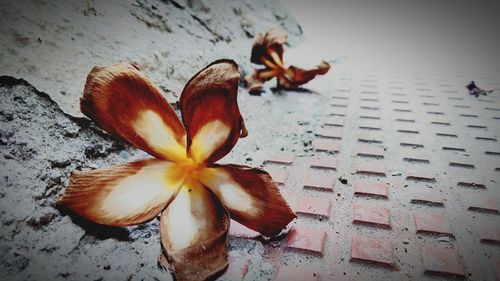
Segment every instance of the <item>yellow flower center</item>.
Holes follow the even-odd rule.
[[[204,163],[199,163],[191,158],[187,158],[181,162],[177,163],[178,168],[175,173],[177,177],[183,178],[184,182],[182,188],[192,189],[197,188],[201,186],[198,180],[199,176],[199,172],[206,167]]]

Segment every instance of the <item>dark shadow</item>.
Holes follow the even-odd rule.
[[[277,87],[271,87],[270,90],[275,94],[283,95],[284,94],[287,92],[293,92],[307,94],[314,94],[319,95],[319,93],[306,88],[298,87],[300,88],[292,89],[284,89]]]
[[[129,231],[126,228],[109,226],[95,223],[73,213],[69,210],[63,207],[56,207],[60,212],[62,216],[67,215],[71,218],[72,222],[77,225],[84,229],[87,235],[90,235],[100,240],[104,240],[110,238],[116,239],[122,241],[129,241],[130,239],[129,235],[130,235]]]

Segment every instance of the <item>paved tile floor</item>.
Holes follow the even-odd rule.
[[[295,152],[286,147],[282,150],[268,148],[263,165],[280,185],[281,190],[298,215],[287,235],[276,242],[259,240],[259,236],[234,224],[231,231],[232,243],[255,243],[262,248],[263,261],[252,261],[252,254],[240,256],[240,263],[232,262],[231,267],[248,268],[243,274],[239,271],[229,279],[316,280],[427,280],[455,278],[473,280],[499,280],[500,238],[500,135],[500,97],[498,93],[477,98],[468,95],[464,86],[470,78],[459,72],[455,73],[384,72],[346,64],[338,65],[333,71],[332,79],[326,82],[319,94],[289,93],[283,98],[298,101],[297,113],[290,113],[290,125],[283,126],[287,132],[299,131],[304,121],[312,128],[305,132],[312,140],[311,153]],[[481,77],[483,88],[499,88],[498,77]],[[293,114],[301,114],[302,121],[293,126]]]

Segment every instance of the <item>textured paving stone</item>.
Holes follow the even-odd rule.
[[[303,184],[305,188],[309,188],[327,191],[333,191],[334,187],[334,176],[329,174],[321,174],[317,172],[313,171],[309,171],[304,180],[304,184]]]
[[[461,181],[457,182],[457,186],[462,187],[477,189],[486,189],[487,187],[488,186],[484,183],[480,182],[472,182],[469,180],[463,180],[465,181]]]
[[[391,226],[390,210],[386,208],[376,206],[369,204],[355,203],[353,206],[353,223],[360,224],[364,224],[382,227],[385,228],[390,228]]]
[[[343,117],[335,116],[332,116],[328,117],[323,120],[323,124],[324,126],[328,126],[343,127],[345,122]]]
[[[424,247],[422,250],[423,265],[426,273],[436,275],[454,276],[463,277],[464,275],[464,269],[456,250],[438,247]]]
[[[383,163],[379,162],[376,162],[376,160],[372,161],[359,161],[356,165],[356,173],[360,174],[364,174],[376,176],[385,176],[386,174],[384,169],[383,168]]]
[[[431,182],[435,182],[436,180],[435,175],[428,170],[424,169],[419,169],[413,168],[409,170],[408,170],[406,174],[406,179],[409,180],[420,181]]]
[[[385,157],[384,156],[384,148],[376,145],[359,144],[357,149],[356,151],[356,155],[364,157],[381,158]]]
[[[324,245],[326,237],[326,232],[320,229],[312,228],[302,226],[294,227],[290,230],[286,244],[286,248],[293,249],[301,251],[308,252],[320,255],[323,255]]]
[[[421,152],[411,151],[405,151],[403,155],[403,156],[402,160],[407,162],[416,163],[421,163],[426,164],[430,163],[430,159],[428,156]]]
[[[229,258],[229,264],[227,269],[221,277],[224,279],[232,280],[237,281],[243,281],[248,273],[250,264],[249,265],[250,260],[248,258],[236,257],[230,255]]]
[[[362,121],[358,123],[358,128],[364,130],[381,130],[382,128],[380,121],[378,119],[368,118],[365,117],[379,117],[376,115],[363,115]]]
[[[330,199],[323,197],[319,197],[301,196],[297,205],[296,213],[308,215],[315,215],[324,217],[328,218],[330,215],[331,204]]]
[[[385,240],[380,240],[355,236],[352,238],[351,251],[351,261],[362,262],[366,262],[384,266],[389,267],[394,267],[394,263],[392,245],[391,241]]]
[[[495,198],[484,196],[486,195],[474,194],[470,194],[466,197],[464,193],[463,197],[468,210],[474,211],[485,212],[495,213],[499,213],[499,208],[497,200]]]
[[[325,127],[327,128],[322,128],[317,131],[316,135],[324,138],[339,139],[343,138],[342,137],[342,128],[336,127]]]
[[[329,169],[336,170],[337,168],[337,161],[333,156],[325,155],[319,155],[311,157],[310,163],[310,167],[312,168],[325,169]]]
[[[269,163],[288,164],[292,164],[293,160],[294,162],[295,157],[293,154],[287,153],[279,153],[281,154],[277,154],[266,160],[265,161],[264,163]]]
[[[491,266],[493,270],[494,274],[495,277],[497,281],[500,281],[500,255],[496,255],[498,256],[493,256],[490,260]]]
[[[399,143],[401,147],[422,148],[424,148],[424,144],[419,140],[415,138],[412,138],[403,136],[399,138]]]
[[[419,188],[417,189],[412,191],[411,194],[411,202],[413,203],[422,204],[427,204],[439,206],[443,206],[444,204],[442,197],[439,192],[433,189],[429,188]]]
[[[229,232],[229,235],[234,237],[251,239],[255,239],[259,237],[260,235],[259,233],[251,229],[250,229],[243,225],[233,220],[231,220]]]
[[[264,168],[271,176],[275,183],[280,184],[284,184],[286,181],[288,177],[288,173],[287,170],[281,167],[270,166]]]
[[[362,143],[379,144],[383,143],[382,136],[379,134],[372,131],[370,132],[363,132],[359,133],[358,138],[358,142]]]
[[[335,109],[328,111],[330,112],[327,112],[328,115],[333,116],[346,116],[347,111],[346,110],[345,108],[333,108]]]
[[[497,221],[482,227],[480,230],[480,236],[481,242],[487,243],[500,244],[500,225],[498,221],[497,219]]]
[[[380,117],[380,113],[378,112],[363,112],[363,113],[359,115],[359,118],[363,120],[372,120],[379,123],[372,123],[372,125],[380,125],[379,127],[381,127],[381,124],[377,121],[375,120],[379,120],[381,119]],[[368,123],[362,123],[366,121],[364,121],[359,125],[364,125]],[[373,100],[377,101],[375,99],[371,99],[369,100]],[[365,100],[367,100],[366,98]]]
[[[306,268],[303,268],[295,266],[285,266],[285,265],[280,267],[277,273],[273,279],[273,281],[291,281],[295,280],[300,281],[298,280],[305,281],[319,281],[320,279],[318,274],[313,271]]]
[[[439,213],[434,211],[430,212],[426,211],[414,211],[414,219],[416,227],[417,233],[425,233],[440,234],[444,234],[449,236],[453,236],[453,231],[452,231],[447,218],[443,213]]]
[[[322,138],[318,139],[314,139],[312,143],[313,146],[316,151],[335,152],[339,153],[340,149],[340,145],[338,141],[333,139],[327,139]]]
[[[361,180],[359,179],[355,181],[354,186],[354,193],[357,195],[369,196],[373,196],[385,198],[387,199],[388,197],[388,191],[387,184],[383,182],[375,181]]]

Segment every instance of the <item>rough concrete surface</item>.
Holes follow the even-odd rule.
[[[100,1],[85,0],[77,1],[42,1],[23,0],[19,1],[1,1],[0,6],[0,46],[3,51],[0,55],[1,75],[11,75],[24,78],[40,90],[49,94],[64,111],[72,115],[79,116],[78,100],[82,91],[86,76],[93,66],[114,64],[121,61],[135,61],[149,77],[168,94],[170,100],[175,101],[187,80],[197,71],[213,60],[225,57],[234,59],[241,65],[248,67],[249,45],[257,33],[264,32],[273,27],[281,26],[289,32],[291,43],[296,42],[301,37],[301,29],[287,11],[276,1],[228,1],[224,0],[210,1],[195,0],[165,1],[156,0]]]
[[[98,168],[149,156],[145,153],[116,140],[93,125],[89,120],[82,117],[78,106],[86,76],[94,65],[108,65],[123,61],[136,61],[151,79],[163,89],[170,102],[175,102],[186,81],[196,72],[214,59],[225,57],[235,59],[243,71],[250,70],[249,57],[253,35],[279,25],[289,31],[291,42],[297,42],[301,35],[300,27],[277,1],[160,1],[148,0],[126,1],[1,1],[0,6],[0,63],[2,67],[0,81],[1,154],[0,215],[0,280],[172,280],[172,275],[157,265],[157,259],[160,253],[159,221],[155,220],[145,225],[123,229],[102,227],[60,212],[52,206],[66,186],[71,171]],[[270,144],[262,136],[277,134],[274,128],[297,121],[281,122],[284,113],[272,109],[272,99],[283,99],[286,94],[261,98],[240,95],[240,103],[250,131],[260,132],[242,141],[224,161],[260,165],[268,152],[290,146],[282,141]],[[239,257],[252,257],[260,264],[265,250],[259,241],[230,241],[231,259],[238,262]],[[251,267],[255,276],[271,276],[273,265]],[[275,121],[251,118],[265,113]],[[302,150],[303,143],[294,145]]]

